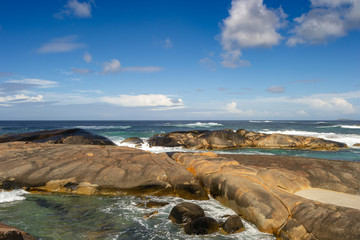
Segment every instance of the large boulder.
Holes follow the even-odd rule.
[[[148,142],[150,146],[178,147],[182,147],[190,149],[211,150],[234,149],[246,147],[249,148],[266,148],[289,149],[327,150],[328,151],[337,150],[349,147],[345,144],[333,141],[325,140],[320,138],[277,134],[265,134],[248,131],[244,129],[240,129],[235,132],[230,129],[225,129],[223,130],[219,130],[211,131],[207,130],[179,131],[154,136],[149,139]]]
[[[36,240],[36,238],[25,232],[14,227],[9,226],[2,223],[0,223],[0,240]]]
[[[210,234],[218,231],[219,227],[219,225],[217,221],[212,218],[208,217],[200,217],[190,222],[184,226],[185,233],[191,235],[201,235]]]
[[[148,142],[150,146],[178,147],[180,147],[195,149],[206,149],[210,150],[225,149],[230,149],[237,148],[243,146],[245,142],[245,138],[231,130],[226,130],[220,130],[210,131],[206,130],[182,131],[174,132],[160,135],[156,135],[150,138]]]
[[[169,217],[169,219],[173,222],[177,224],[181,224],[188,223],[198,218],[206,216],[205,215],[204,210],[199,206],[193,203],[187,202],[182,202],[174,207],[171,211]]]
[[[121,143],[133,144],[133,145],[137,146],[141,146],[144,142],[141,138],[137,137],[131,137],[129,138],[128,138],[122,141]]]
[[[116,145],[112,141],[105,137],[98,135],[92,133],[82,129],[75,128],[73,129],[60,129],[44,131],[31,132],[15,134],[6,134],[0,136],[0,143],[19,141],[31,142],[40,143],[67,144],[95,145]]]
[[[347,239],[351,240],[360,239],[360,210],[358,209],[320,202],[298,196],[294,193],[304,189],[317,188],[350,194],[349,198],[354,198],[360,196],[360,162],[354,162],[283,156],[247,155],[238,155],[232,154],[226,155],[210,156],[194,153],[175,153],[170,156],[176,161],[182,164],[194,174],[215,199],[234,210],[237,214],[256,225],[260,231],[271,233],[282,239]]]
[[[173,195],[193,199],[208,199],[207,195],[197,179],[181,165],[175,162],[166,155],[159,155],[133,148],[113,146],[78,145],[11,142],[0,144],[0,188],[24,187],[31,191],[42,191],[90,195],[98,194],[105,195],[120,195],[124,194],[143,195],[149,194],[156,195]]]

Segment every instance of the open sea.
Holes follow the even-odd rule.
[[[167,201],[170,205],[157,209],[149,209],[135,206],[143,199],[128,196],[122,197],[79,196],[48,194],[29,194],[22,190],[16,190],[9,192],[0,192],[0,222],[22,229],[40,239],[275,239],[273,236],[259,232],[252,224],[245,222],[246,231],[232,235],[223,235],[219,233],[203,236],[186,236],[181,228],[171,223],[168,216],[173,206],[185,200],[173,197],[151,197],[152,200]],[[265,133],[280,133],[293,135],[311,136],[346,143],[350,148],[334,152],[320,151],[264,149],[245,149],[221,151],[216,152],[230,154],[283,155],[308,157],[352,161],[360,161],[360,148],[352,145],[360,142],[360,121],[0,121],[0,134],[15,133],[66,128],[81,128],[107,137],[117,144],[125,146],[120,142],[129,137],[139,137],[146,140],[153,135],[175,131],[194,130],[241,129]],[[204,208],[207,215],[221,221],[223,215],[234,214],[232,210],[224,207],[216,201],[212,199],[208,201],[190,201],[198,204]],[[157,153],[169,151],[191,151],[180,148],[171,148],[155,147],[151,148],[146,144],[142,144],[141,149]],[[143,216],[158,209],[158,214],[147,219]]]

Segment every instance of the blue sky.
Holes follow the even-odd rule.
[[[166,1],[124,0],[120,1],[46,0],[31,1],[21,0],[6,0],[0,2],[0,120],[158,120],[187,119],[191,120],[238,119],[274,120],[279,119],[360,119],[360,0],[268,0],[196,0]]]

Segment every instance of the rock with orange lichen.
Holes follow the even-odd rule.
[[[196,178],[182,166],[171,159],[165,154],[159,155],[137,149],[114,146],[82,145],[51,144],[39,143],[9,142],[0,144],[0,188],[10,189],[15,187],[24,187],[31,191],[41,191],[89,195],[120,195],[124,194],[143,195],[149,194],[156,195],[173,195],[193,199],[208,199],[207,194]]]
[[[194,174],[213,197],[225,205],[233,209],[236,213],[257,226],[260,231],[274,234],[280,239],[360,239],[360,210],[322,203],[300,197],[292,193],[312,187],[360,195],[360,163],[353,162],[281,156],[221,155],[217,157],[204,156],[200,154],[184,153],[174,153],[169,155],[176,161],[182,164]]]

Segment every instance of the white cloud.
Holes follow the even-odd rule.
[[[43,96],[41,95],[34,96],[30,96],[23,94],[16,94],[18,95],[10,96],[0,97],[0,105],[5,106],[10,106],[14,104],[20,103],[31,102],[42,102],[43,100]]]
[[[155,72],[162,71],[163,69],[162,67],[150,66],[135,66],[133,67],[124,67],[123,66],[122,71],[126,71],[141,72]]]
[[[90,18],[92,17],[91,10],[92,6],[90,5],[94,3],[94,1],[88,1],[80,2],[77,0],[68,0],[67,4],[64,7],[59,13],[54,14],[54,16],[58,18],[62,18],[65,16],[71,16],[79,18]]]
[[[229,68],[236,68],[244,66],[250,66],[250,62],[246,60],[240,59],[241,54],[242,55],[240,50],[231,50],[222,54],[223,61],[221,63],[224,67]]]
[[[23,79],[21,80],[10,80],[5,82],[8,83],[17,84],[21,84],[32,85],[33,87],[40,88],[50,88],[57,87],[58,85],[58,83],[54,81],[38,79]]]
[[[66,36],[64,37],[51,39],[50,42],[46,43],[40,47],[37,51],[41,53],[50,53],[65,52],[69,52],[80,48],[84,48],[86,45],[82,43],[78,43],[76,42],[77,38],[78,37],[74,35],[72,36]]]
[[[173,44],[170,38],[166,38],[163,42],[162,44],[164,48],[168,49],[173,47]]]
[[[267,87],[266,91],[272,93],[284,93],[286,91],[284,87],[282,86],[272,86],[268,88]]]
[[[231,9],[229,11],[229,17],[225,19],[224,18],[221,36],[221,43],[225,53],[223,56],[224,60],[223,65],[230,68],[242,66],[240,58],[241,54],[241,50],[245,48],[256,47],[270,47],[279,44],[282,36],[276,31],[283,26],[286,16],[281,9],[275,10],[268,9],[264,3],[263,5],[263,0],[233,0]]]
[[[103,72],[104,74],[111,73],[115,73],[120,71],[121,67],[121,63],[116,59],[112,59],[110,62],[106,62],[102,65],[104,66],[103,68]]]
[[[83,58],[83,60],[87,62],[88,63],[90,63],[92,61],[92,57],[89,53],[85,51]]]
[[[303,98],[295,99],[294,98],[293,102],[308,105],[309,107],[318,111],[325,112],[336,112],[344,114],[348,114],[355,113],[356,111],[355,107],[345,99],[343,98],[335,98],[337,97],[329,98],[305,97]]]
[[[82,93],[92,93],[99,94],[103,94],[104,92],[100,90],[74,90],[75,92]]]
[[[169,107],[176,106],[180,106],[184,105],[182,99],[178,98],[171,98],[166,95],[156,94],[151,94],[145,95],[120,95],[117,97],[102,97],[100,100],[104,102],[116,105],[127,107],[147,107],[164,106]]]
[[[237,108],[237,104],[236,102],[233,102],[226,104],[225,109],[227,111],[230,113],[242,113],[243,111]]]
[[[326,43],[328,39],[345,36],[350,30],[360,30],[360,0],[311,0],[311,10],[307,13],[302,14],[300,17],[294,19],[296,25],[292,31],[293,35],[288,39],[287,44],[291,46],[294,46],[298,44],[313,44]]]

